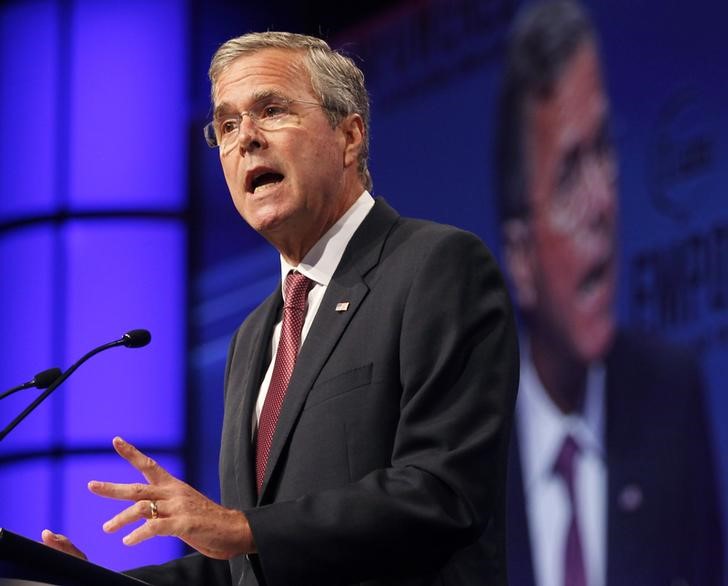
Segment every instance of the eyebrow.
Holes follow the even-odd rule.
[[[258,103],[264,100],[275,98],[285,100],[290,100],[284,95],[278,91],[270,89],[265,90],[260,90],[253,93],[251,102],[249,108]],[[213,113],[213,118],[217,120],[220,118],[233,113],[237,114],[240,111],[229,102],[222,102],[216,106]]]
[[[232,105],[226,102],[222,102],[215,107],[213,114],[213,119],[218,119],[230,113],[235,111]]]

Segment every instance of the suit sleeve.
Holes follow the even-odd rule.
[[[406,275],[408,292],[399,299],[401,327],[397,329],[399,361],[397,380],[384,382],[400,392],[400,406],[390,466],[372,471],[349,485],[246,511],[258,548],[260,561],[267,586],[298,583],[320,585],[350,583],[372,578],[412,576],[438,568],[455,552],[478,539],[486,526],[501,522],[507,441],[518,379],[517,337],[509,299],[494,258],[475,236],[459,231],[440,231],[435,238],[420,243]]]

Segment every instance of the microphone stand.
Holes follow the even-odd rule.
[[[145,330],[132,330],[117,340],[102,345],[92,350],[86,354],[64,372],[42,393],[0,432],[0,442],[41,403],[73,373],[82,364],[90,358],[100,352],[116,346],[140,347],[147,344],[150,339],[149,333]]]
[[[12,388],[9,390],[0,394],[0,400],[1,400],[15,393],[32,387],[36,387],[40,389],[45,389],[57,379],[62,374],[60,368],[51,368],[36,374],[32,380]]]

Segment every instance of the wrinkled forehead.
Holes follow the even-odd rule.
[[[585,43],[566,64],[547,96],[532,95],[527,98],[525,112],[526,136],[533,140],[540,140],[543,147],[566,149],[577,143],[592,140],[603,132],[604,126],[608,123],[609,105],[603,86],[601,71],[595,47],[590,43]]]
[[[224,66],[213,81],[212,92],[213,108],[217,109],[222,102],[254,102],[262,96],[273,94],[300,99],[303,95],[312,96],[311,76],[305,60],[305,55],[301,50],[270,48],[265,48],[246,53],[234,59]]]

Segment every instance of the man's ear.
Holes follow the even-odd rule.
[[[531,238],[531,232],[527,221],[523,219],[510,219],[503,224],[504,257],[506,266],[515,290],[515,295],[517,303],[522,310],[530,310],[536,305],[537,297],[533,265],[533,244]]]
[[[365,133],[363,120],[359,114],[354,113],[349,115],[342,120],[339,125],[342,131],[344,139],[344,166],[347,167],[353,164],[358,164],[358,157],[363,144]]]

